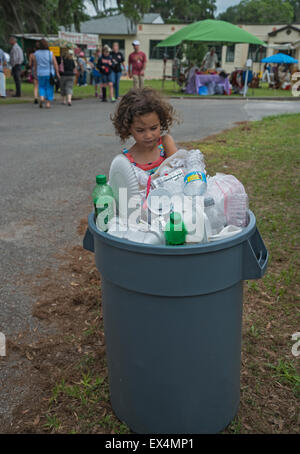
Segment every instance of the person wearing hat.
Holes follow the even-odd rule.
[[[66,54],[62,57],[62,61],[60,66],[61,84],[61,95],[63,98],[63,104],[70,106],[72,105],[72,99],[74,79],[75,76],[74,71],[76,66],[73,57],[74,53],[72,49],[69,49]]]
[[[143,88],[144,84],[144,76],[146,65],[147,60],[146,56],[144,52],[140,51],[140,43],[138,40],[134,40],[132,43],[134,50],[129,56],[128,63],[129,70],[128,72],[130,78],[133,77],[133,88]]]

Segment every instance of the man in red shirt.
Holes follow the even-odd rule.
[[[143,88],[144,84],[144,74],[146,66],[147,59],[145,53],[140,50],[140,43],[137,39],[132,43],[134,50],[129,56],[128,63],[129,69],[128,73],[130,78],[133,77],[133,88]]]

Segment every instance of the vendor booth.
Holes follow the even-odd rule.
[[[244,43],[255,44],[265,46],[264,42],[255,36],[244,30],[228,22],[210,19],[191,24],[181,29],[158,44],[158,47],[173,47],[185,42],[202,42],[208,44],[221,44]],[[213,71],[202,71],[198,68],[192,68],[189,73],[185,92],[189,94],[224,94],[229,95],[231,91],[230,83],[227,74],[221,69]]]

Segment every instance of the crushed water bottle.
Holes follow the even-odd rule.
[[[224,214],[218,208],[215,203],[214,199],[211,197],[205,197],[204,202],[204,209],[210,223],[212,234],[215,235],[219,233],[224,227],[226,223],[226,218]]]
[[[186,173],[184,179],[184,195],[194,196],[198,195],[202,196],[206,192],[207,186],[207,182],[206,178],[204,158],[202,153],[198,150],[190,150],[187,156],[186,161]]]

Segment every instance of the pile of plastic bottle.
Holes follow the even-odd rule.
[[[200,150],[181,150],[165,160],[151,177],[144,171],[130,163],[126,157],[120,155],[112,162],[108,184],[105,175],[98,175],[93,193],[93,198],[96,223],[98,229],[121,239],[147,244],[175,246],[176,245],[208,243],[228,238],[241,232],[248,222],[248,198],[244,186],[232,175],[226,175],[220,172],[211,177],[206,173],[204,157]],[[120,194],[120,189],[125,190],[125,198]]]

